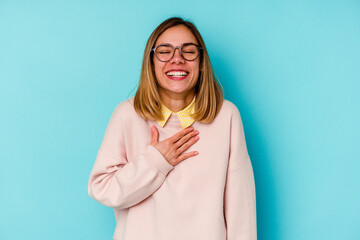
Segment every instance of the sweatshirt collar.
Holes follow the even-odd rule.
[[[161,104],[161,111],[163,118],[163,120],[157,120],[158,124],[162,127],[164,127],[164,126],[172,113],[173,113],[177,115],[183,129],[184,129],[191,125],[194,121],[194,119],[189,115],[192,114],[195,112],[195,94],[194,97],[192,101],[187,107],[180,111],[175,113],[173,112],[169,109],[162,103]]]

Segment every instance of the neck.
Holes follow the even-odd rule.
[[[178,112],[182,110],[188,106],[190,104],[194,97],[195,93],[196,92],[192,91],[191,92],[185,95],[171,94],[160,93],[161,100],[163,104],[173,112]]]

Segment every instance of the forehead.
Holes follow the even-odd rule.
[[[158,38],[155,44],[155,45],[164,44],[171,44],[174,46],[179,46],[184,43],[193,43],[198,44],[196,38],[192,33],[186,26],[182,25],[178,25],[170,28],[163,32]]]

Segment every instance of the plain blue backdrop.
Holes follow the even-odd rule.
[[[20,1],[1,0],[0,8],[0,239],[8,240],[17,239],[61,240],[74,239],[98,240],[111,239],[115,225],[113,210],[103,206],[88,196],[87,189],[88,178],[110,116],[117,104],[135,94],[140,72],[142,57],[146,41],[155,27],[168,17],[180,16],[195,23],[204,37],[214,69],[225,90],[225,98],[236,104],[242,116],[248,148],[255,174],[257,201],[258,240],[340,240],[360,240],[359,220],[360,216],[360,136],[360,1],[354,0],[307,0],[199,1],[190,0],[176,1],[84,1]]]

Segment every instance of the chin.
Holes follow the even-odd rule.
[[[169,91],[176,93],[185,93],[189,91],[188,89],[169,89]]]

